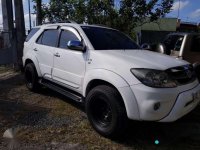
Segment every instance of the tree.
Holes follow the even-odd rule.
[[[156,20],[161,17],[164,17],[165,15],[165,14],[169,13],[173,3],[173,0],[161,0],[163,1],[157,0],[149,0],[148,2],[145,0],[122,0],[120,1],[120,5],[119,14],[121,19],[120,24],[121,30],[129,34],[131,34],[131,32],[135,26],[143,24],[147,22],[151,22]]]
[[[42,0],[34,0],[32,1],[36,3],[36,6],[34,6],[36,11],[36,23],[37,25],[41,25],[42,23],[43,18],[42,5]]]
[[[173,0],[147,0],[149,1],[143,0],[120,0],[120,8],[114,6],[114,0],[49,0],[51,1],[47,4],[42,5],[44,12],[44,17],[50,21],[60,21],[73,20],[77,22],[77,23],[81,23],[85,22],[91,24],[100,24],[115,28],[120,30],[130,35],[132,34],[133,28],[139,24],[144,24],[142,23],[154,21],[161,17],[164,17],[165,14],[169,13],[173,3]]]
[[[63,21],[63,22],[69,20],[74,20],[78,23],[83,23],[85,20],[85,13],[86,11],[85,0],[59,0],[61,1],[55,0],[50,0],[49,4],[43,5],[43,9],[45,13],[44,14],[44,18],[48,19],[50,22],[54,22]]]

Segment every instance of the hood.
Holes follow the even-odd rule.
[[[127,66],[131,65],[131,68],[148,68],[152,69],[165,70],[173,67],[182,66],[188,64],[190,64],[189,63],[183,60],[177,59],[173,57],[159,53],[145,50],[104,50],[102,51],[98,51],[103,55],[102,57],[106,59],[108,57],[108,58],[113,59],[117,59],[116,61],[120,63],[121,62],[126,63]],[[115,61],[116,65],[118,64]],[[104,55],[107,55],[107,57],[106,56]]]
[[[141,82],[131,73],[130,69],[133,68],[145,68],[161,70],[165,70],[173,67],[182,66],[190,63],[188,63],[188,62],[174,58],[173,57],[158,53],[144,50],[94,50],[92,51],[91,51],[89,56],[92,61],[87,65],[87,69],[91,70],[96,69],[103,69],[109,71],[111,71],[117,74],[127,81],[126,82],[130,84],[128,85],[140,84]]]

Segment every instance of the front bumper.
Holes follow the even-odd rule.
[[[199,94],[197,99],[197,96],[193,102],[193,94],[200,93],[200,85],[198,81],[197,80],[192,83],[174,88],[154,88],[148,87],[142,84],[135,85],[131,86],[131,88],[135,96],[136,101],[137,101],[140,120],[150,121],[171,122],[176,120],[188,113],[196,107],[200,100],[200,94]],[[155,110],[155,106],[158,102],[160,105],[159,109]]]
[[[199,85],[192,89],[187,91],[185,91],[179,94],[173,107],[169,114],[164,118],[159,121],[161,122],[170,122],[175,121],[185,115],[191,111],[199,104],[200,100],[200,83]]]

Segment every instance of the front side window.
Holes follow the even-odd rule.
[[[79,40],[77,36],[72,32],[68,30],[62,30],[60,37],[59,46],[61,48],[67,48],[67,44],[70,40],[71,41]]]
[[[114,50],[131,49],[139,49],[139,46],[135,43],[128,37],[124,34],[116,30],[112,29],[105,28],[99,27],[94,27],[82,26],[82,28],[85,33],[93,46],[95,50]]]
[[[45,30],[39,38],[38,37],[37,43],[39,44],[55,47],[56,46],[58,37],[58,30],[54,29],[50,29],[52,30]]]
[[[191,51],[194,52],[200,52],[200,35],[196,35],[195,37],[194,35],[192,42],[192,46]]]

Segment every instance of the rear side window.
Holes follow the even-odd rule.
[[[50,30],[46,30],[42,33],[37,41],[38,45],[39,44],[55,47],[56,46],[58,38],[58,30],[56,29],[52,29]]]
[[[196,36],[194,36],[192,42],[193,40],[192,44],[192,48],[191,51],[196,52],[200,52],[200,35]]]
[[[25,42],[26,41],[27,42],[34,36],[32,35],[36,35],[34,34],[41,28],[33,28],[30,32],[26,38]]]

